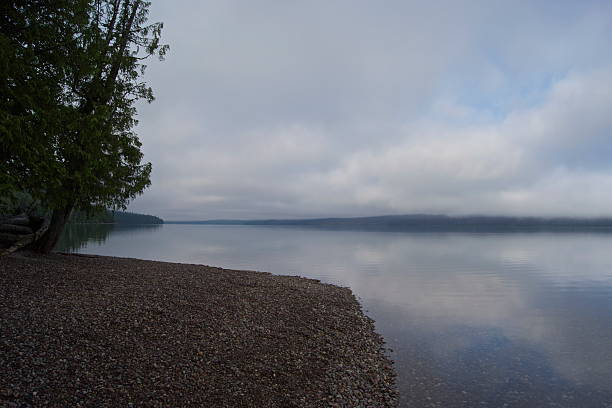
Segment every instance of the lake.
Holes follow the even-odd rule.
[[[143,227],[97,226],[72,226],[65,232],[58,250],[114,256],[211,265],[227,268],[267,271],[277,274],[305,276],[351,288],[386,340],[397,371],[402,406],[431,407],[612,407],[612,233],[472,233],[339,231],[294,227],[187,225],[165,225]]]

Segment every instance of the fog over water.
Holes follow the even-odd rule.
[[[538,407],[552,405],[563,407],[606,407],[612,405],[612,388],[608,385],[612,374],[612,260],[609,249],[612,244],[612,233],[429,233],[337,231],[290,227],[180,225],[164,225],[147,228],[108,227],[94,239],[86,241],[96,227],[72,227],[73,242],[82,242],[79,252],[178,262],[209,264],[228,268],[270,271],[279,274],[299,275],[350,287],[359,298],[367,314],[376,320],[376,328],[386,339],[396,365],[403,406],[443,406]]]

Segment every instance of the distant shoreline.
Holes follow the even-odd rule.
[[[162,225],[165,223],[135,223],[113,222],[69,222],[65,225],[71,226],[69,225]]]
[[[227,219],[184,221],[165,221],[166,224],[217,225],[285,226],[294,226],[333,229],[388,231],[437,231],[444,232],[461,231],[470,232],[557,231],[591,231],[612,232],[612,218],[581,218],[559,217],[550,218],[536,217],[483,216],[416,215],[377,216],[373,217],[297,219],[234,220]]]

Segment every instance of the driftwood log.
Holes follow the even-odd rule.
[[[49,226],[50,220],[45,218],[35,217],[30,217],[23,215],[5,218],[3,216],[0,226],[0,256],[4,256],[32,243],[39,239],[45,233]]]
[[[30,225],[31,221],[30,217],[29,217],[25,215],[20,215],[12,217],[11,217],[3,221],[3,224],[9,224],[13,225],[26,226]]]
[[[23,225],[9,224],[0,224],[0,233],[7,233],[24,235],[26,234],[30,234],[34,233],[34,231],[31,227]]]
[[[11,244],[14,242],[18,241],[21,237],[20,235],[14,233],[4,232],[0,232],[0,243],[7,244]]]

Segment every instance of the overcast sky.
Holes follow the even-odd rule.
[[[147,160],[153,163],[152,186],[130,205],[130,210],[158,215],[169,221],[221,218],[281,218],[419,213],[612,216],[612,1],[478,1],[243,0],[178,0],[172,2],[153,0],[150,19],[164,22],[164,41],[172,46],[165,62],[150,61],[146,79],[155,90],[156,102],[140,106],[138,131]]]

